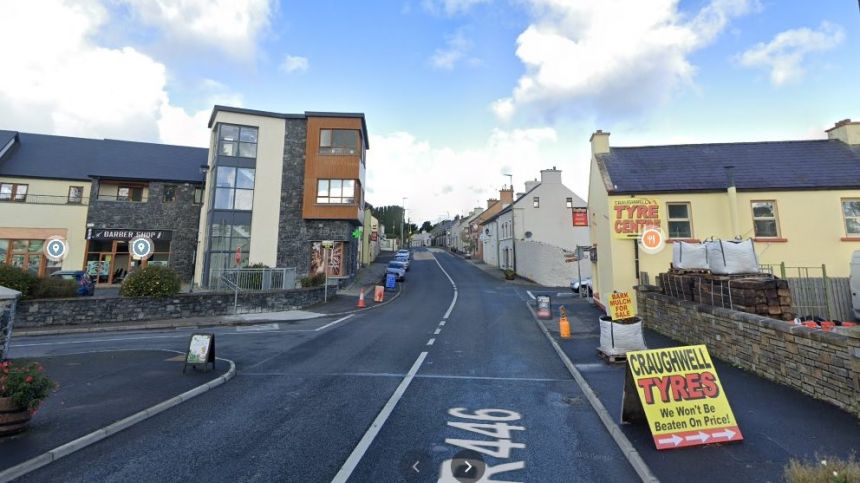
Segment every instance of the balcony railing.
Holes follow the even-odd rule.
[[[28,194],[24,197],[0,198],[0,203],[40,204],[49,205],[86,205],[90,202],[88,197],[70,198],[66,196],[50,195]]]
[[[143,196],[139,199],[129,198],[128,196],[108,195],[99,194],[96,199],[98,201],[122,202],[135,203],[144,203],[148,201],[148,196]]]

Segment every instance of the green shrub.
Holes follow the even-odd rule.
[[[38,278],[31,273],[10,265],[0,264],[0,286],[19,291],[23,297],[29,296],[35,286],[38,282]]]
[[[325,282],[326,277],[324,273],[319,273],[312,276],[302,277],[300,281],[302,287],[311,287],[322,286]]]
[[[124,280],[120,289],[120,295],[126,297],[168,297],[174,295],[180,291],[181,283],[178,274],[169,267],[159,266],[148,266],[130,273]]]
[[[75,280],[64,279],[57,277],[48,277],[38,280],[32,291],[30,298],[42,299],[47,298],[59,298],[76,297],[78,284]]]

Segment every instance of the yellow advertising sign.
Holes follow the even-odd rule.
[[[623,406],[628,409],[628,391],[634,388],[640,402],[658,450],[744,440],[706,347],[701,345],[627,352],[628,367]]]
[[[630,292],[614,292],[610,295],[608,303],[609,309],[609,314],[612,320],[624,319],[634,317],[637,315],[637,308]]]
[[[647,227],[661,227],[659,200],[652,198],[625,198],[612,200],[612,209],[610,213],[614,238],[624,239],[638,239]]]

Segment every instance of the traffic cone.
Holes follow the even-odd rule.
[[[560,334],[560,338],[565,339],[570,339],[571,337],[570,324],[567,315],[566,310],[562,306],[560,317],[559,326]]]
[[[364,295],[364,288],[360,289],[360,293],[357,305],[357,308],[366,308],[366,305]]]
[[[375,286],[374,302],[379,303],[383,302],[384,300],[384,286],[380,285]]]

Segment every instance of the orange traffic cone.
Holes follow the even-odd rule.
[[[566,310],[562,307],[559,324],[560,338],[565,339],[570,339],[571,335],[570,324],[567,315]]]
[[[360,293],[357,305],[357,308],[366,308],[366,305],[364,295],[364,288],[360,289]]]
[[[375,286],[374,302],[380,303],[384,301],[384,286],[380,285]]]

